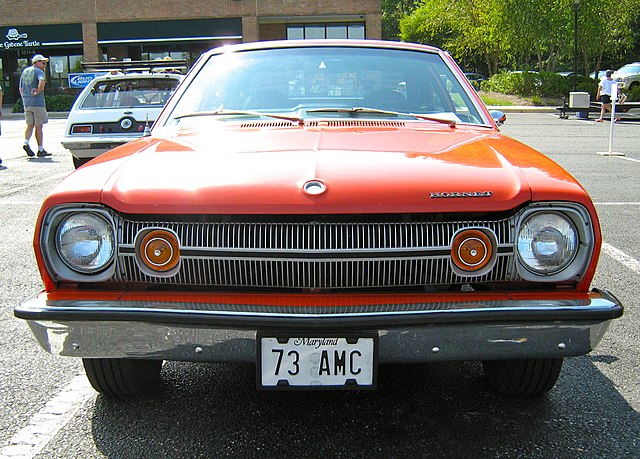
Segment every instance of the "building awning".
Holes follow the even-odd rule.
[[[211,19],[177,20],[131,22],[97,23],[98,45],[142,43],[201,41],[232,39],[242,39],[242,18],[213,18]]]
[[[54,25],[31,25],[27,26],[19,25],[12,25],[1,27],[2,36],[0,39],[0,50],[23,49],[30,49],[44,47],[75,46],[82,46],[83,34],[81,24],[58,24]]]

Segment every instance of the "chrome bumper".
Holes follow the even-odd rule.
[[[140,135],[135,136],[121,137],[83,139],[63,140],[61,143],[63,147],[71,152],[73,156],[80,158],[94,158],[110,150],[140,137]]]
[[[344,307],[340,310],[322,307],[264,306],[167,302],[105,301],[54,301],[43,299],[45,294],[32,296],[15,309],[15,316],[26,320],[41,346],[54,355],[94,358],[133,358],[217,362],[256,362],[256,333],[274,333],[292,336],[312,334],[327,337],[375,332],[378,336],[378,361],[382,363],[556,357],[584,355],[594,349],[605,333],[611,320],[621,316],[624,309],[617,299],[606,292],[593,292],[581,299],[543,300],[507,300],[449,303],[416,303]]]

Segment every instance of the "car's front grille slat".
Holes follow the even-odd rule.
[[[492,220],[437,222],[380,222],[364,223],[342,222],[203,222],[175,221],[171,222],[143,221],[117,217],[119,225],[119,250],[114,281],[156,284],[245,288],[330,289],[422,286],[476,282],[498,282],[515,280],[512,225],[515,217]],[[494,233],[501,249],[494,267],[490,272],[472,278],[459,276],[452,268],[449,259],[450,244],[455,234],[461,229],[472,227],[487,228]],[[149,228],[164,228],[174,232],[180,241],[182,254],[179,270],[168,277],[150,275],[141,270],[135,258],[136,235]]]

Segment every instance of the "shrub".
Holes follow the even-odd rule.
[[[71,108],[76,99],[76,95],[53,95],[51,96],[45,95],[45,101],[47,108],[48,112],[63,112],[70,111]],[[15,103],[12,110],[13,113],[23,113],[24,110],[21,98],[19,98]]]
[[[537,93],[536,88],[540,82],[538,74],[526,72],[522,73],[517,73],[501,72],[482,82],[480,87],[485,90],[515,95],[526,96],[531,96]]]
[[[640,101],[640,87],[637,86],[630,91],[628,93],[628,101]]]
[[[573,78],[563,76],[553,72],[529,73],[531,72],[515,73],[501,72],[482,82],[482,89],[485,90],[527,97],[535,97],[538,101],[541,98],[561,98],[567,96],[569,92],[573,90]],[[579,77],[576,86],[577,91],[589,92],[593,98],[595,96],[597,88],[597,82],[587,77]]]

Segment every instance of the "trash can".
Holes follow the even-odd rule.
[[[579,119],[588,119],[588,110],[590,106],[590,96],[588,92],[569,92],[569,108],[576,109],[576,117]]]

